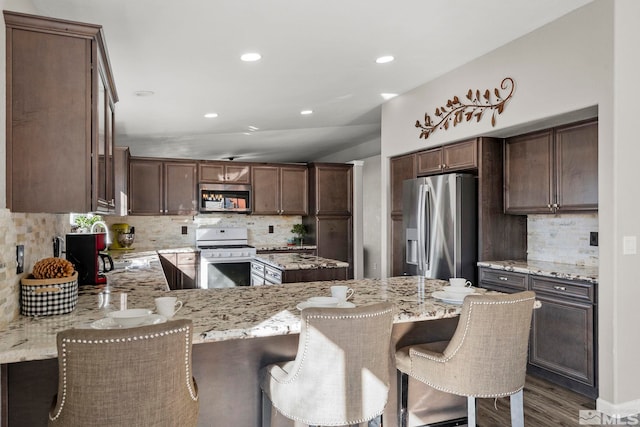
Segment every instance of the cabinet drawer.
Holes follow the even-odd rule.
[[[526,290],[527,284],[527,274],[512,272],[487,268],[480,268],[480,286],[485,287],[484,285],[496,285],[496,286],[508,288],[516,290]]]
[[[595,302],[595,285],[587,282],[573,282],[558,280],[532,275],[530,278],[530,289],[537,293],[552,295],[557,297],[577,299],[591,302]]]
[[[177,253],[177,264],[180,265],[190,265],[197,264],[199,260],[198,258],[199,258],[198,254],[194,252],[190,253]]]
[[[255,262],[251,262],[251,268],[252,274],[255,274],[261,277],[265,276],[264,275],[264,265],[260,263]]]
[[[265,279],[266,281],[271,283],[278,284],[282,283],[282,271],[272,268],[268,266],[265,266]]]

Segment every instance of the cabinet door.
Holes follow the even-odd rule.
[[[164,165],[164,179],[165,199],[164,212],[168,214],[183,215],[189,215],[197,212],[197,190],[196,163],[166,162]]]
[[[223,162],[208,162],[199,164],[199,181],[209,183],[227,183],[250,184],[250,165],[246,164],[230,164]]]
[[[160,253],[159,257],[167,283],[168,287],[172,290],[179,289],[179,282],[177,276],[178,269],[176,265],[177,263],[177,258],[175,253]]]
[[[598,133],[597,122],[591,122],[557,129],[555,137],[555,150],[557,173],[557,185],[556,189],[558,209],[560,212],[565,211],[597,210],[598,204]]]
[[[349,278],[353,277],[352,243],[352,224],[351,217],[338,217],[334,218],[328,217],[316,218],[316,239],[318,256],[326,258],[349,262]]]
[[[391,251],[392,260],[391,271],[392,276],[401,276],[404,272],[404,257],[405,249],[403,221],[402,217],[392,216],[391,219],[391,240],[392,244]]]
[[[390,159],[390,176],[391,198],[391,215],[397,215],[402,214],[403,202],[403,180],[416,178],[416,156],[413,154]]]
[[[315,197],[316,215],[351,215],[352,207],[352,169],[351,165],[314,165],[315,175]]]
[[[219,183],[224,182],[225,173],[225,169],[224,164],[220,163],[200,163],[199,166],[199,178],[200,182],[213,183]]]
[[[553,139],[551,130],[507,139],[505,143],[505,212],[517,214],[534,213],[549,213],[551,210],[553,186]]]
[[[595,386],[594,359],[594,318],[593,305],[574,301],[558,299],[538,293],[537,298],[543,304],[533,314],[529,355],[529,363],[591,386]]]
[[[179,266],[177,274],[177,280],[179,284],[179,289],[195,289],[199,288],[198,281],[199,272],[199,268],[197,264],[195,265],[191,265]]]
[[[478,165],[477,152],[477,142],[475,139],[469,141],[452,144],[443,147],[443,165],[444,172],[452,172],[462,170],[476,169]]]
[[[292,215],[307,215],[308,211],[308,173],[306,167],[282,167],[280,175],[281,191],[281,214]]]
[[[280,214],[280,197],[279,168],[274,166],[254,166],[251,171],[253,202],[252,214],[275,215]]]
[[[22,25],[22,17],[5,12],[5,22],[7,26],[7,131],[6,157],[7,177],[7,207],[13,212],[86,212],[98,208],[91,203],[95,196],[91,189],[97,185],[92,175],[96,175],[97,161],[92,161],[92,150],[96,149],[92,122],[92,103],[91,40],[44,32],[32,31],[12,27]]]
[[[163,165],[161,161],[141,160],[131,158],[129,171],[130,179],[130,213],[141,215],[158,215],[163,214]]]
[[[418,176],[424,175],[437,174],[441,173],[443,169],[443,153],[442,148],[437,148],[435,149],[427,150],[416,154],[417,160],[417,172]]]

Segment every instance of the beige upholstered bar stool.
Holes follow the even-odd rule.
[[[528,291],[507,295],[469,295],[464,300],[459,322],[452,338],[442,352],[433,350],[439,343],[405,347],[396,352],[396,366],[400,372],[399,397],[399,423],[401,427],[407,427],[407,391],[408,375],[438,390],[461,396],[468,396],[468,426],[476,426],[475,398],[493,398],[510,396],[512,426],[524,426],[523,395],[526,374],[527,352],[532,313],[535,301],[535,293]]]
[[[308,308],[301,311],[301,329],[296,360],[267,366],[260,371],[260,383],[263,394],[263,427],[271,425],[271,406],[286,418],[312,426],[339,426],[363,423],[381,416],[387,403],[389,387],[389,371],[393,366],[393,352],[391,348],[391,334],[393,319],[393,309],[390,303],[380,303],[356,308]]]
[[[192,375],[192,324],[190,320],[176,320],[161,324],[134,328],[105,330],[75,329],[60,332],[57,337],[59,368],[59,384],[56,399],[49,413],[49,426],[106,427],[122,426],[155,427],[196,426],[199,406],[197,387]]]

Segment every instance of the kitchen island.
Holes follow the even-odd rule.
[[[56,333],[69,328],[89,328],[94,321],[104,318],[109,311],[120,309],[120,293],[127,293],[128,308],[153,308],[155,297],[171,294],[183,301],[184,306],[175,317],[192,319],[194,325],[193,350],[194,375],[198,383],[201,402],[200,425],[205,426],[216,420],[215,425],[259,426],[260,394],[257,381],[257,372],[260,367],[273,362],[294,359],[296,352],[300,322],[297,304],[312,296],[329,295],[333,281],[222,289],[203,289],[168,291],[166,281],[156,252],[132,254],[128,267],[108,273],[108,285],[81,287],[78,305],[71,314],[38,318],[21,316],[0,333],[0,361],[3,365],[3,408],[8,399],[10,420],[31,417],[26,424],[12,421],[9,425],[46,425],[46,413],[57,386]],[[450,337],[457,323],[460,306],[442,303],[433,299],[430,293],[441,288],[447,282],[416,277],[398,277],[379,280],[353,280],[339,282],[353,288],[355,292],[351,301],[358,306],[387,300],[395,305],[394,338],[397,345],[440,340]],[[395,425],[395,373],[392,377],[392,390],[385,415],[385,426]]]
[[[309,254],[299,253],[258,253],[255,258],[251,263],[252,285],[267,285],[287,283],[333,280],[346,280],[348,277],[348,272],[349,264],[345,262],[331,259],[324,258]]]

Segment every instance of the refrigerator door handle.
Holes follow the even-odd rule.
[[[423,270],[423,223],[422,219],[423,215],[423,189],[424,185],[420,184],[418,188],[417,220],[416,224],[417,234],[417,270],[420,274]]]
[[[420,234],[423,240],[422,243],[422,255],[423,253],[422,263],[424,272],[430,270],[430,252],[431,230],[431,206],[430,187],[427,185],[422,185],[423,189],[421,191],[421,196],[422,200],[421,205],[422,214],[421,223],[422,230]]]

